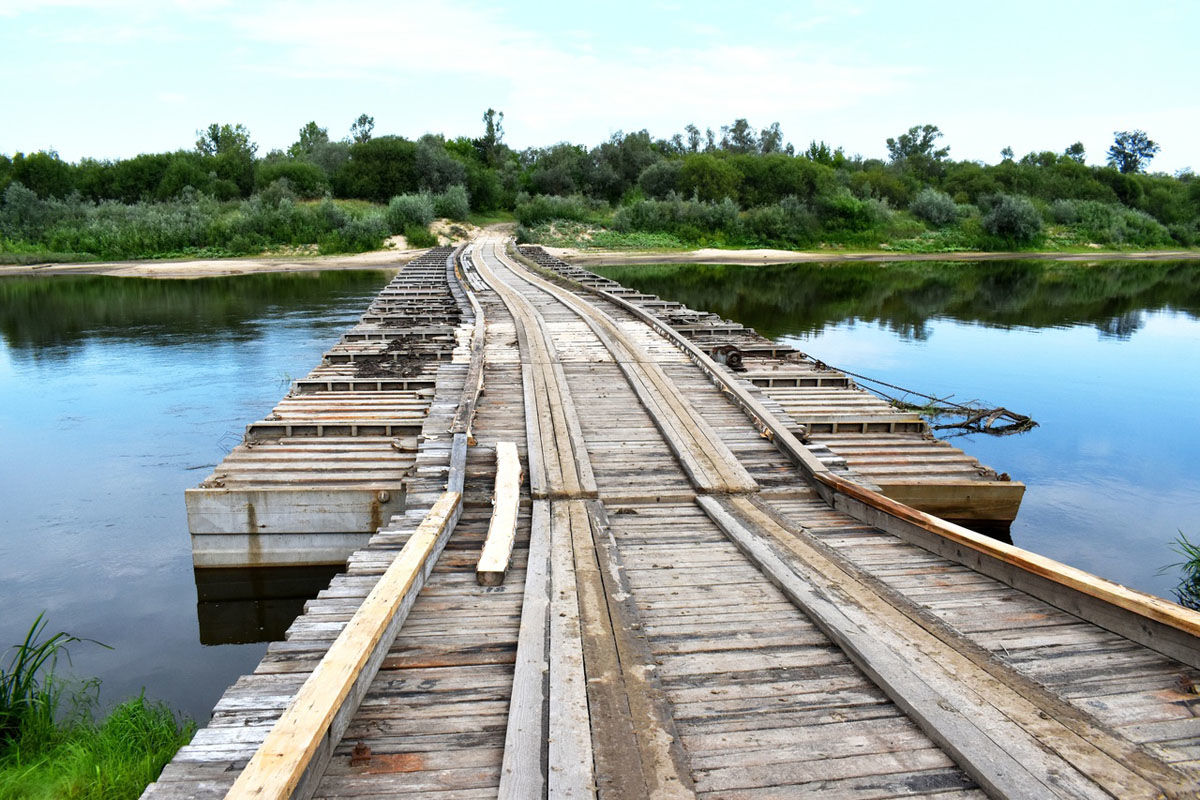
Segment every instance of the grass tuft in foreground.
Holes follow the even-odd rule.
[[[12,798],[82,798],[104,800],[136,799],[180,747],[189,741],[195,729],[194,723],[179,720],[164,704],[148,702],[143,695],[116,706],[101,722],[95,719],[98,695],[98,680],[70,684],[54,674],[59,655],[70,657],[65,646],[82,640],[61,631],[45,639],[46,620],[39,614],[22,644],[15,645],[8,661],[0,670],[0,800]]]
[[[1166,566],[1163,570],[1178,569],[1182,572],[1179,582],[1174,591],[1178,603],[1190,609],[1200,611],[1200,545],[1192,542],[1181,531],[1177,539],[1172,545],[1172,549],[1183,558],[1183,560]]]

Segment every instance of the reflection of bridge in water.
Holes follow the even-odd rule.
[[[1187,794],[1197,785],[1200,752],[1198,615],[946,522],[946,516],[979,528],[1011,521],[1024,490],[928,435],[919,415],[900,413],[855,388],[845,375],[799,360],[740,326],[629,290],[530,249],[520,256],[487,237],[464,251],[435,250],[405,267],[361,321],[188,499],[198,580],[233,598],[216,568],[346,562],[345,568],[218,703],[212,720],[172,762],[146,796],[651,797],[909,796],[1138,797]],[[514,442],[521,462],[497,458]]]

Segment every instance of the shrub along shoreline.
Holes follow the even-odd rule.
[[[193,149],[108,161],[64,162],[54,151],[0,156],[0,259],[11,261],[241,256],[299,247],[325,254],[377,250],[387,236],[404,235],[416,246],[430,245],[429,219],[517,219],[522,241],[616,249],[756,248],[881,250],[899,252],[1172,249],[1200,247],[1200,182],[1189,169],[1173,175],[1145,173],[1158,148],[1142,131],[1117,132],[1105,166],[1087,164],[1082,144],[1017,157],[1006,147],[998,164],[952,160],[936,125],[915,126],[887,142],[888,159],[866,158],[815,140],[801,151],[786,142],[777,123],[758,132],[743,118],[715,132],[688,125],[685,132],[657,140],[646,131],[619,132],[592,148],[566,142],[516,151],[503,141],[503,114],[488,108],[481,137],[373,135],[374,118],[359,116],[346,139],[335,141],[313,121],[303,126],[291,147],[261,156],[244,126],[210,124]]]
[[[245,200],[221,200],[195,192],[184,192],[180,197],[166,202],[148,201],[126,204],[113,201],[91,202],[78,197],[42,199],[19,183],[9,184],[0,205],[0,260],[9,262],[122,260],[164,258],[221,258],[260,254],[283,248],[306,248],[323,255],[366,252],[382,248],[388,236],[403,234],[412,247],[434,247],[438,239],[428,230],[436,211],[451,220],[466,220],[469,209],[463,187],[453,187],[441,195],[415,194],[394,197],[389,205],[324,198],[313,201],[300,200],[284,177]]]
[[[878,200],[859,201],[846,191],[812,204],[790,195],[773,204],[742,211],[729,198],[719,201],[688,200],[672,193],[662,200],[638,200],[610,212],[583,197],[533,197],[516,207],[518,241],[578,249],[680,251],[698,248],[743,250],[765,248],[803,252],[852,249],[861,252],[933,253],[972,252],[1086,252],[1100,248],[1118,251],[1180,250],[1182,245],[1166,228],[1145,212],[1101,201],[1059,199],[1050,204],[1038,204],[1023,196],[1006,194],[986,195],[976,204],[956,203],[948,194],[929,188],[920,192],[906,211],[896,211]]]

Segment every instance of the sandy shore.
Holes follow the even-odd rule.
[[[929,254],[808,252],[762,249],[750,250],[703,249],[681,252],[597,251],[547,247],[549,253],[581,266],[607,266],[676,263],[762,265],[807,262],[970,261],[1040,259],[1071,262],[1200,259],[1200,250],[1135,252],[1043,253],[988,253],[974,252]],[[252,258],[189,260],[158,260],[10,266],[0,265],[0,277],[69,274],[159,278],[193,278],[277,272],[296,272],[330,270],[395,269],[425,251],[418,249],[390,249],[345,256],[267,256]]]
[[[336,270],[393,269],[425,251],[421,249],[390,249],[343,256],[265,257],[192,260],[159,260],[13,266],[0,266],[0,276],[16,276],[72,274],[159,278],[193,278],[261,273]]]
[[[1063,261],[1069,262],[1200,259],[1200,250],[1131,252],[1127,251],[1098,251],[1083,253],[1032,253],[984,252],[930,253],[922,254],[875,252],[863,253],[796,251],[765,249],[744,250],[704,249],[681,252],[633,252],[601,251],[546,247],[546,252],[580,266],[608,266],[675,263],[760,265],[811,262],[882,262],[905,261],[982,261],[1028,259]]]

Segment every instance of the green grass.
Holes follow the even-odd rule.
[[[690,246],[671,234],[640,232],[622,232],[596,226],[588,223],[559,220],[551,223],[544,223],[528,229],[531,242],[553,247],[565,247],[583,249],[681,251]]]
[[[511,211],[501,211],[483,212],[473,212],[469,214],[466,221],[475,226],[480,227],[484,227],[488,225],[504,223],[516,223],[516,217]]]
[[[438,246],[438,239],[428,228],[420,225],[412,224],[405,227],[404,232],[404,236],[409,248],[429,248]]]
[[[142,695],[117,706],[98,722],[96,718],[98,680],[69,683],[54,675],[59,655],[68,656],[66,645],[83,641],[62,631],[46,638],[46,620],[39,614],[23,642],[14,646],[8,662],[0,670],[0,800],[67,798],[118,800],[137,798],[179,748],[189,740],[196,729],[193,723],[181,720],[163,704],[148,702]]]
[[[1193,543],[1180,531],[1177,539],[1172,545],[1172,550],[1181,556],[1183,560],[1166,566],[1161,572],[1177,569],[1181,571],[1181,578],[1174,592],[1178,603],[1188,608],[1200,611],[1200,544]]]

